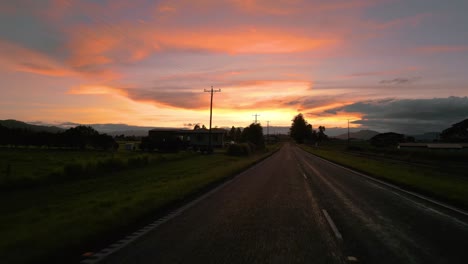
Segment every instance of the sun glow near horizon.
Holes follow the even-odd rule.
[[[252,114],[260,114],[260,121],[288,127],[293,117],[301,112],[311,124],[344,127],[349,119],[358,121],[351,126],[388,128],[410,126],[420,129],[430,129],[420,124],[450,122],[466,117],[465,102],[468,98],[468,77],[464,71],[468,57],[468,39],[461,34],[468,19],[462,10],[468,8],[464,2],[456,0],[450,6],[436,1],[422,5],[416,1],[402,2],[337,0],[332,2],[299,0],[291,3],[256,1],[145,1],[123,4],[119,1],[81,1],[45,0],[45,5],[20,0],[0,2],[0,21],[4,27],[0,28],[0,76],[3,85],[0,101],[0,118],[27,121],[93,123],[126,123],[130,125],[180,127],[195,123],[209,124],[209,95],[202,91],[212,86],[223,91],[215,95],[213,125],[221,127],[248,126],[253,120]],[[420,122],[418,112],[430,112],[435,102],[448,119],[431,114],[431,121]],[[434,28],[443,29],[434,34]]]

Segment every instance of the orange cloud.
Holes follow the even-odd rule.
[[[2,40],[0,40],[0,64],[9,69],[15,71],[24,72],[55,77],[81,77],[87,79],[95,79],[108,80],[117,78],[119,74],[109,69],[102,69],[94,68],[90,70],[74,68],[51,57],[39,52],[26,48],[14,43]]]
[[[122,63],[141,60],[156,52],[164,50],[194,50],[232,54],[260,54],[293,53],[324,49],[328,49],[337,45],[341,40],[331,37],[312,37],[291,32],[285,29],[279,29],[259,28],[254,31],[246,28],[222,29],[204,29],[197,31],[185,29],[155,29],[151,26],[143,27],[137,29],[120,31],[104,28],[75,30],[69,44],[69,50],[73,53],[70,62],[73,66],[78,67],[89,65],[100,65],[118,62]]]
[[[126,96],[129,94],[125,92],[125,90],[109,86],[103,85],[80,85],[82,86],[75,87],[69,90],[68,94],[83,95],[115,95]]]

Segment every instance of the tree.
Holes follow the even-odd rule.
[[[379,134],[371,138],[370,141],[371,144],[376,147],[389,147],[396,146],[399,144],[397,143],[405,142],[405,136],[402,134],[400,134],[392,132],[387,132],[389,133],[385,133]]]
[[[318,138],[316,139],[320,142],[324,140],[327,140],[328,138],[328,136],[323,132],[327,129],[323,126],[319,126],[319,131],[317,136]]]
[[[307,137],[312,135],[312,126],[308,124],[301,113],[297,115],[296,115],[292,121],[292,124],[290,130],[290,136],[298,143],[302,144]]]
[[[238,141],[240,140],[242,135],[242,131],[240,127],[237,127],[235,133],[234,141]]]
[[[200,125],[198,124],[196,124],[193,129],[193,130],[197,130],[200,129]]]
[[[242,132],[242,141],[247,142],[249,142],[255,145],[255,147],[259,149],[263,149],[265,147],[264,140],[263,130],[262,126],[258,123],[253,123],[248,127],[244,128]]]
[[[95,137],[99,135],[99,134],[96,130],[89,126],[86,126],[80,125],[66,130],[63,134],[65,142],[69,147],[76,148],[85,149],[86,145],[91,145],[92,143],[93,137]]]
[[[234,141],[235,139],[236,130],[234,126],[232,126],[232,127],[228,133],[227,138],[229,140],[230,140]]]

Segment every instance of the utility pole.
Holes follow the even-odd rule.
[[[211,93],[210,108],[210,115],[209,132],[209,147],[208,152],[211,153],[212,151],[212,113],[213,97],[213,93],[217,92],[221,92],[221,89],[214,90],[213,87],[212,85],[210,90],[204,89],[204,92],[209,92]]]
[[[349,122],[349,118],[348,120],[348,138],[347,142],[348,140],[348,144],[349,146],[350,139],[350,135]]]
[[[251,116],[255,116],[255,125],[257,122],[257,117],[261,115],[258,114],[253,115]]]
[[[267,144],[269,141],[269,122],[271,121],[267,121]]]

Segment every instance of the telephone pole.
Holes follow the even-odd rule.
[[[350,139],[350,135],[349,122],[350,121],[348,118],[348,138],[347,142],[348,140],[348,144],[349,146]]]
[[[251,116],[255,116],[255,124],[257,124],[257,117],[261,115],[258,114],[253,115]]]
[[[269,125],[270,121],[267,121],[267,144],[269,141]]]
[[[213,97],[213,93],[217,92],[221,92],[221,89],[214,90],[212,85],[210,90],[204,89],[204,92],[209,92],[211,93],[210,108],[210,115],[209,132],[209,147],[208,151],[210,154],[213,150],[212,149],[212,113]]]

